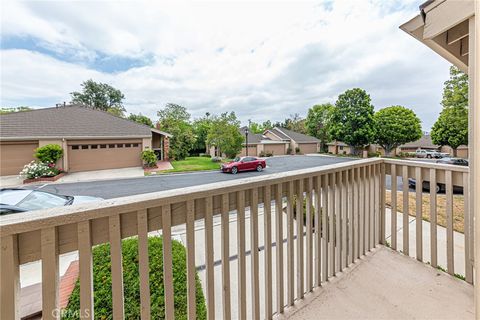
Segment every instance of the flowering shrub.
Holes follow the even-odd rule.
[[[61,146],[54,144],[50,144],[40,147],[35,150],[35,155],[34,155],[40,162],[47,163],[56,163],[63,155],[63,150]]]
[[[28,164],[24,166],[23,170],[19,173],[20,176],[25,178],[28,179],[33,179],[43,177],[50,177],[58,175],[58,174],[62,171],[54,167],[54,164],[48,164],[40,162],[34,161],[33,161]]]

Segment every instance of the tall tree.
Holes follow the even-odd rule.
[[[456,67],[451,65],[450,70],[450,78],[444,84],[442,103],[441,103],[444,108],[453,107],[461,107],[468,108],[468,75],[463,72]]]
[[[265,129],[264,128],[262,124],[255,122],[249,122],[249,131],[252,133],[258,134],[263,133]]]
[[[139,113],[138,115],[136,114],[130,114],[128,117],[128,119],[136,122],[142,124],[146,125],[152,128],[154,127],[152,120],[148,117]]]
[[[267,120],[263,122],[262,125],[264,131],[267,130],[272,129],[274,126],[270,120]]]
[[[376,131],[375,141],[384,148],[386,155],[390,155],[391,151],[401,145],[410,142],[420,139],[422,135],[421,125],[421,121],[412,110],[401,106],[390,106],[392,107],[387,107],[380,110],[374,114],[374,118]]]
[[[240,132],[240,122],[237,118],[234,112],[229,113],[223,113],[219,116],[214,118],[210,129],[208,133],[207,140],[208,145],[216,146],[220,151],[220,153],[225,153],[227,157],[233,158],[241,151],[243,139],[243,136]]]
[[[212,124],[213,118],[211,114],[208,112],[202,117],[194,120],[193,125],[193,131],[195,135],[195,142],[193,150],[198,153],[204,153],[202,152],[208,153],[206,141],[207,139],[208,132]]]
[[[124,96],[121,91],[105,83],[96,82],[90,79],[90,80],[85,81],[81,84],[82,90],[79,92],[76,91],[71,93],[72,103],[84,104],[93,108],[108,112],[109,111],[113,114],[122,116],[125,111],[123,104]]]
[[[344,142],[352,147],[355,154],[361,148],[365,147],[373,142],[375,137],[375,129],[373,117],[374,113],[374,108],[371,103],[371,99],[365,90],[359,88],[355,88],[346,91],[339,96],[335,104],[335,110],[332,117],[332,121],[330,130],[333,139],[339,140]]]
[[[176,104],[168,103],[163,109],[158,111],[157,114],[159,116],[158,125],[159,129],[163,130],[173,135],[170,139],[169,150],[169,157],[178,160],[182,160],[187,157],[195,142],[195,138],[191,124],[189,123],[190,115],[184,107]]]
[[[305,134],[306,132],[305,119],[304,119],[297,113],[293,114],[292,113],[288,119],[287,117],[282,125],[282,127],[283,127],[289,130],[295,131],[296,132]]]
[[[453,150],[453,155],[457,157],[457,148],[461,145],[468,145],[468,108],[461,106],[453,107],[444,108],[432,128],[431,134],[432,142],[438,145],[442,145],[450,146]]]
[[[307,117],[305,123],[306,130],[308,134],[317,138],[320,140],[320,150],[325,151],[326,142],[327,143],[331,140],[330,129],[331,120],[335,107],[329,103],[325,103],[327,104],[315,105],[309,109]]]
[[[450,69],[450,78],[444,84],[442,103],[443,109],[439,117],[432,128],[431,136],[434,143],[440,145],[446,145],[451,147],[455,157],[457,154],[457,148],[461,145],[468,145],[468,76],[453,65]]]

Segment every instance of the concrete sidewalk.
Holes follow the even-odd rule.
[[[89,181],[110,180],[131,178],[144,177],[144,171],[142,167],[132,167],[130,168],[111,169],[103,170],[88,171],[69,173],[63,177],[52,183],[64,183],[85,182]]]
[[[454,231],[454,235],[453,239],[454,245],[454,273],[465,276],[465,239],[464,234]],[[447,235],[446,228],[437,225],[437,264],[445,270],[447,267]],[[431,261],[431,231],[431,226],[429,222],[422,220],[422,239],[423,243],[422,247],[423,261],[426,263]],[[409,255],[414,258],[416,258],[416,218],[409,215]],[[397,212],[396,218],[397,220],[397,251],[403,251],[403,213]],[[391,232],[391,210],[387,208],[386,211],[386,224],[387,228],[386,233],[386,239],[390,245],[392,245]]]
[[[18,175],[12,175],[8,176],[0,176],[0,187],[3,188],[10,188],[12,187],[23,186],[23,178],[22,178]]]
[[[23,179],[17,175],[7,176],[0,176],[0,185],[2,188],[13,187],[21,187],[33,185],[40,185],[51,184],[66,183],[87,182],[94,181],[111,180],[144,177],[144,171],[142,167],[132,167],[130,168],[111,169],[68,173],[57,181],[51,182],[46,182],[44,181],[36,183],[27,184],[23,184]]]

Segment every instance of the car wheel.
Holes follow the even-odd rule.
[[[232,167],[231,172],[233,174],[237,174],[238,170],[238,168],[236,167]]]
[[[258,172],[261,172],[263,169],[262,165],[258,165],[256,169]]]
[[[433,157],[431,155],[427,155],[427,158],[431,159]]]

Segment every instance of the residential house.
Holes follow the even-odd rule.
[[[283,128],[279,127],[276,127],[265,131],[263,135],[268,139],[272,141],[285,141],[294,155],[298,147],[299,150],[299,154],[315,153],[319,152],[320,144],[320,140],[314,137]]]
[[[152,149],[158,154],[159,159],[166,159],[168,152],[168,142],[170,134],[105,112],[80,105],[66,105],[57,107],[31,110],[0,115],[0,175],[17,175],[25,165],[34,159],[34,153],[36,148],[49,144],[58,144],[64,149],[64,155],[57,165],[64,170],[71,172],[143,166],[140,156],[143,150]]]
[[[398,153],[402,152],[407,154],[407,152],[412,153],[419,149],[432,150],[441,151],[439,152],[448,153],[454,157],[454,153],[452,148],[448,146],[443,146],[437,145],[433,143],[430,134],[424,134],[421,138],[413,142],[406,143],[398,147],[396,151]],[[468,146],[462,145],[457,148],[457,157],[468,158]]]
[[[266,131],[262,134],[254,133],[249,132],[247,136],[246,133],[247,127],[245,126],[239,129],[244,139],[239,156],[249,155],[254,156],[259,156],[263,154],[281,155],[294,154],[297,147],[299,148],[299,154],[314,153],[318,152],[319,148],[319,140],[316,138],[286,129],[277,127]],[[215,156],[220,156],[220,155],[216,147],[209,147],[210,155]],[[246,139],[248,139],[248,148],[247,146]]]
[[[41,260],[41,299],[44,317],[59,318],[60,255],[79,252],[80,311],[88,318],[94,318],[95,277],[92,260],[92,248],[99,244],[110,243],[112,319],[125,318],[125,295],[122,262],[122,239],[138,236],[138,273],[139,291],[135,298],[143,319],[157,318],[174,319],[180,293],[175,291],[172,252],[173,235],[183,232],[186,250],[187,310],[189,320],[197,317],[197,270],[203,273],[201,278],[208,319],[229,318],[336,319],[424,318],[467,319],[480,318],[480,266],[478,240],[480,236],[480,152],[480,117],[475,116],[480,110],[480,92],[475,84],[480,60],[480,5],[475,6],[473,1],[431,0],[420,6],[420,13],[400,27],[447,60],[469,73],[470,167],[382,158],[372,158],[286,172],[250,176],[245,179],[237,179],[86,204],[15,214],[0,220],[1,247],[0,280],[1,319],[18,319],[22,305],[20,299],[20,268]],[[465,186],[465,213],[454,218],[452,213],[446,215],[445,226],[433,225],[426,219],[414,219],[407,210],[397,211],[401,202],[397,187],[400,179],[414,178],[445,185],[445,212],[454,213],[453,186]],[[151,286],[160,284],[150,282],[148,234],[162,232],[162,253],[155,262],[162,258],[164,307],[161,313],[152,307]],[[416,192],[408,193],[417,203],[426,199],[418,182]],[[441,212],[433,201],[428,208],[431,220]],[[430,199],[437,199],[437,188],[430,188]],[[416,206],[415,215],[422,218],[422,206]],[[464,226],[461,234],[455,230],[457,224]],[[305,200],[307,215],[303,214]]]
[[[352,154],[350,146],[343,142],[342,141],[334,140],[334,141],[327,143],[328,151],[329,153],[334,154]]]
[[[346,155],[354,153],[353,152],[352,147],[342,141],[336,140],[333,141],[328,143],[327,142],[328,151],[329,153],[334,154],[342,154]],[[368,146],[361,149],[362,153],[363,151],[372,152],[378,152],[383,155],[385,153],[382,147],[376,144],[372,144]]]

